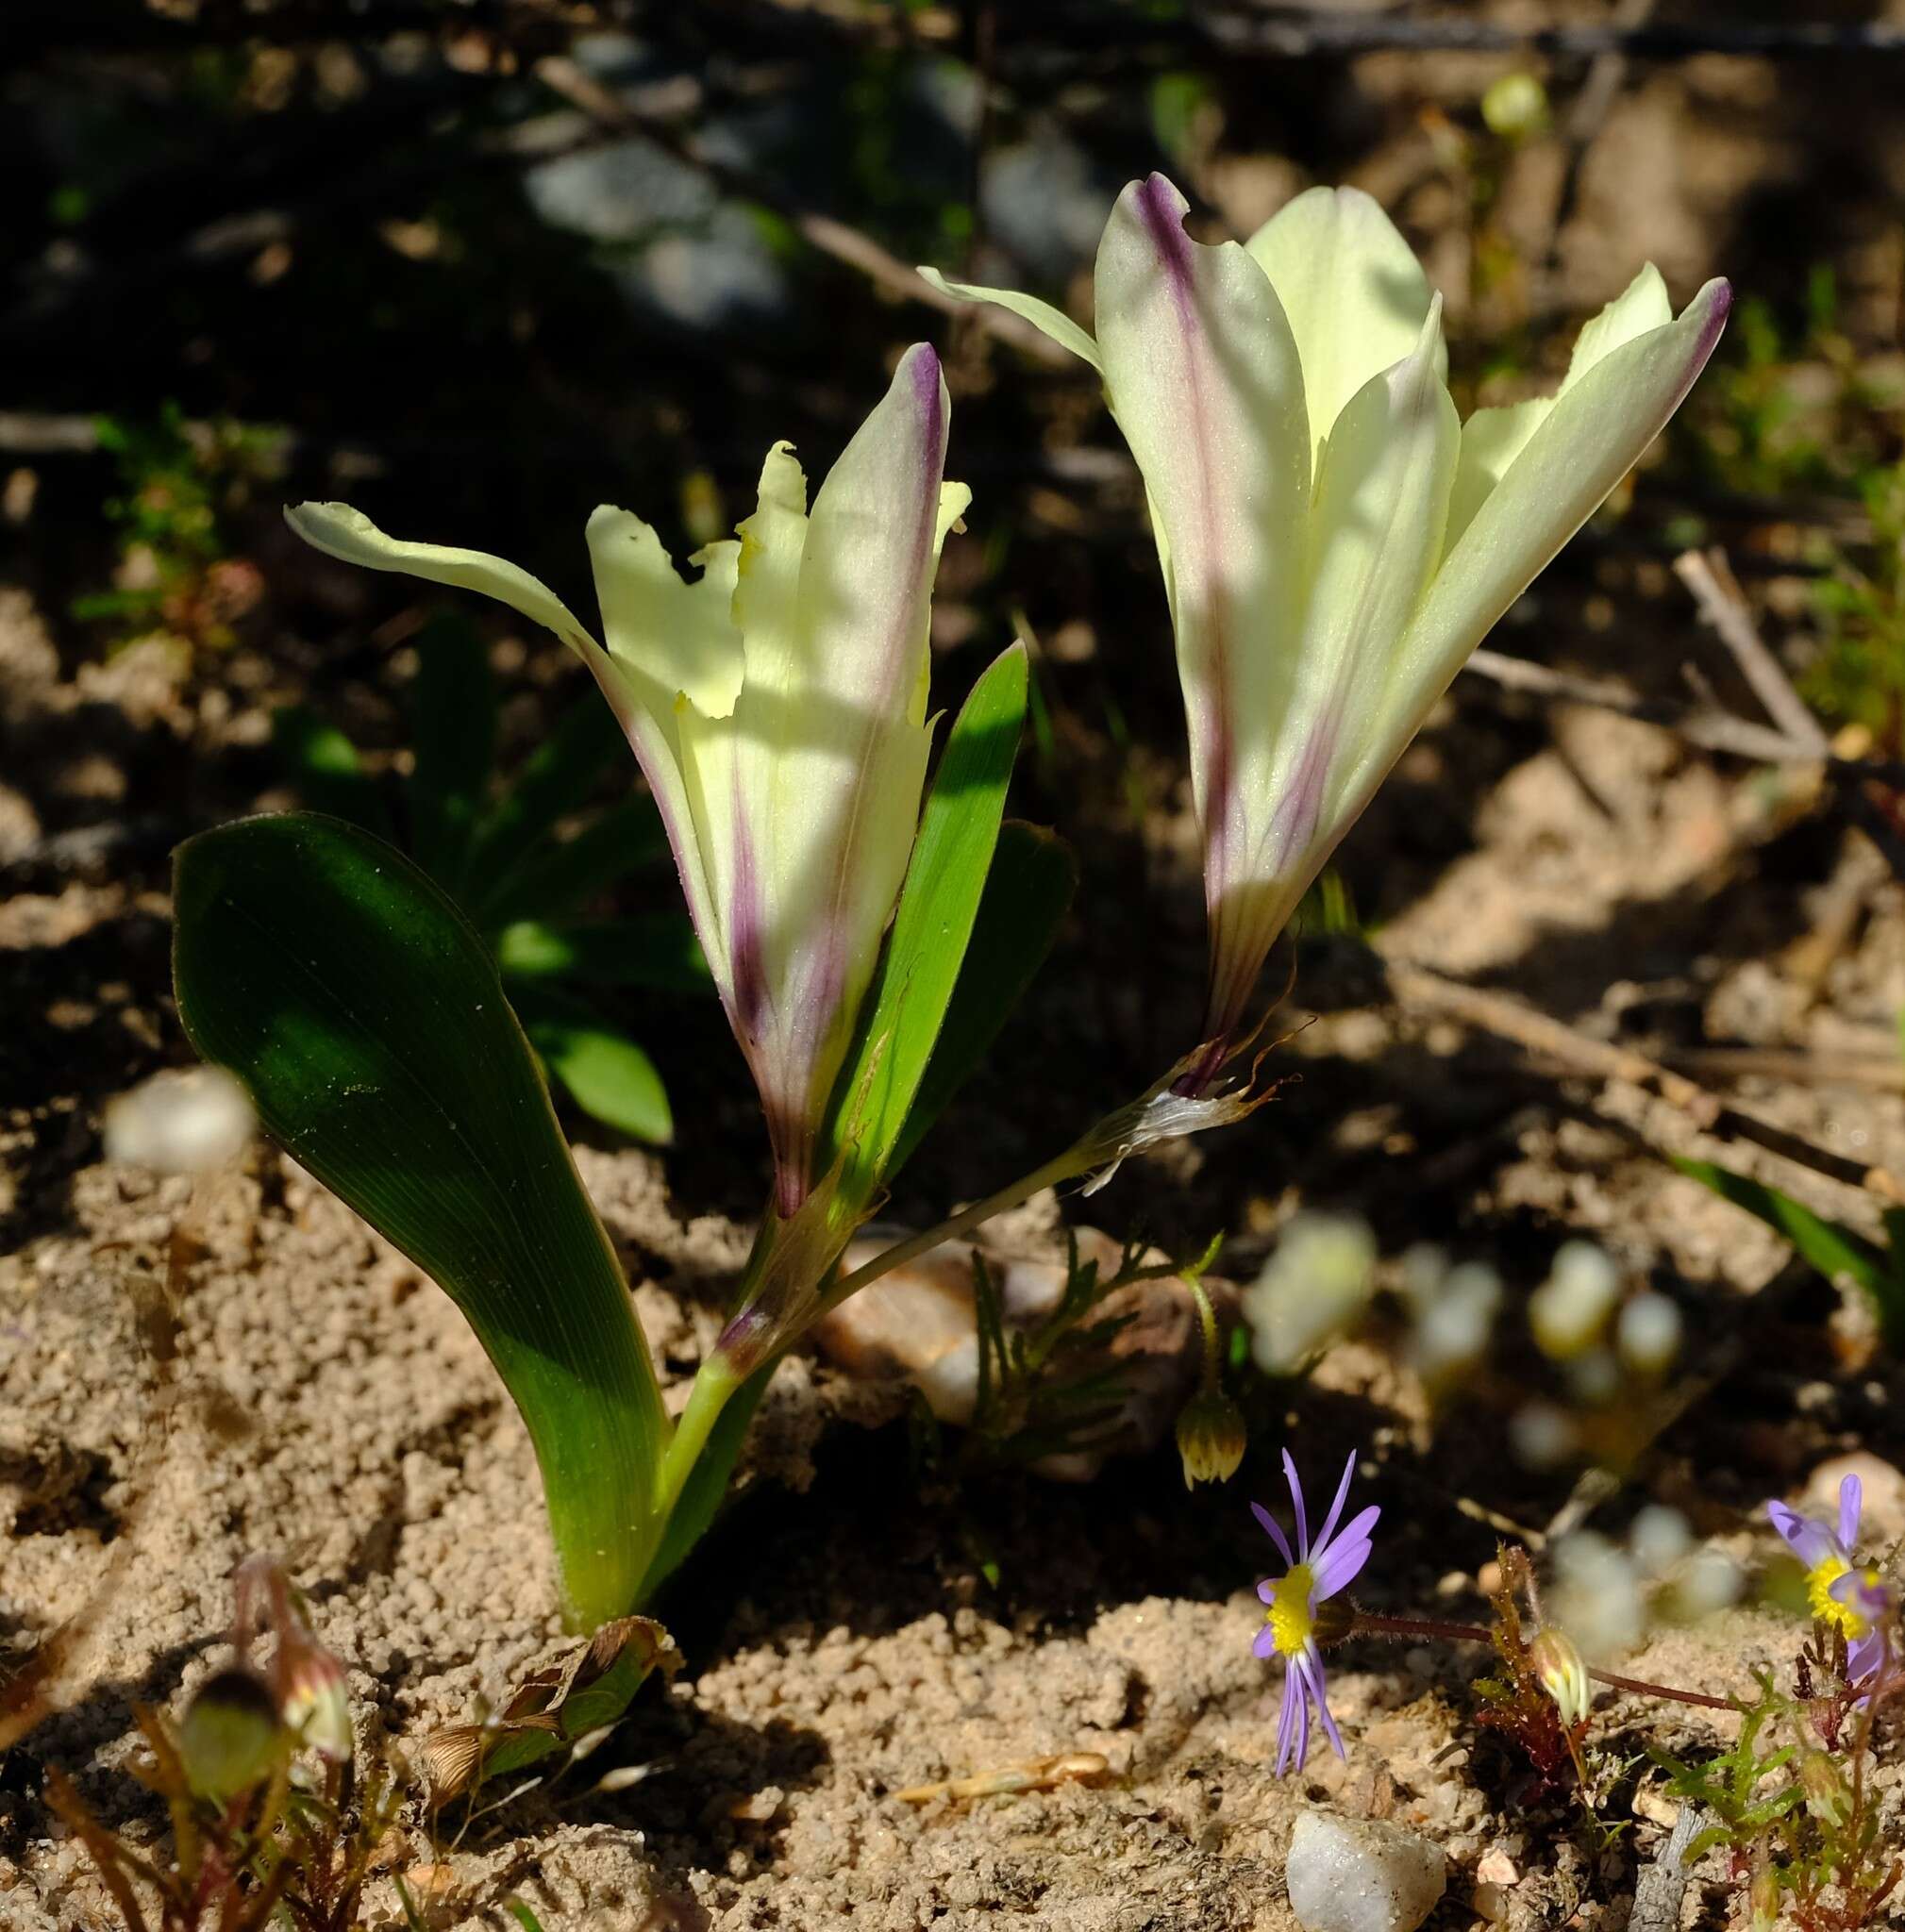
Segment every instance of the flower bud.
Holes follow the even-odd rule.
[[[1245,1420],[1236,1404],[1216,1389],[1204,1389],[1188,1402],[1178,1416],[1175,1433],[1188,1489],[1199,1482],[1226,1481],[1235,1474],[1241,1463],[1248,1439]]]
[[[1781,1917],[1782,1889],[1779,1869],[1762,1853],[1756,1860],[1748,1888],[1749,1920],[1750,1932],[1776,1932]]]
[[[1529,1318],[1538,1346],[1553,1359],[1565,1361],[1588,1352],[1599,1339],[1612,1313],[1619,1286],[1618,1271],[1613,1259],[1594,1243],[1570,1240],[1556,1252],[1549,1275],[1529,1299]]]
[[[329,1763],[348,1761],[354,1747],[347,1687],[343,1668],[331,1654],[313,1644],[302,1646],[287,1671],[281,1714],[284,1723],[302,1744],[314,1750]]]
[[[1797,1768],[1806,1811],[1819,1823],[1832,1828],[1843,1826],[1851,1815],[1851,1793],[1838,1766],[1827,1753],[1814,1749],[1805,1753]]]
[[[1535,75],[1525,71],[1516,71],[1502,75],[1487,88],[1480,102],[1481,118],[1490,131],[1509,141],[1524,141],[1545,133],[1549,124],[1549,104],[1543,85]]]
[[[288,1738],[276,1706],[265,1682],[249,1669],[229,1668],[209,1678],[191,1698],[178,1727],[178,1752],[192,1790],[216,1802],[231,1799],[266,1779],[285,1748]]]
[[[1570,1730],[1587,1719],[1593,1693],[1587,1668],[1576,1644],[1561,1628],[1551,1625],[1542,1628],[1529,1647],[1529,1659],[1543,1688],[1555,1704],[1563,1725]]]

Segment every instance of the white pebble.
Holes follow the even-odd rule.
[[[1446,1862],[1442,1850],[1417,1834],[1385,1822],[1352,1820],[1312,1809],[1297,1817],[1286,1863],[1290,1904],[1305,1932],[1414,1932],[1439,1902],[1445,1888]]]
[[[1303,1369],[1313,1355],[1356,1321],[1371,1298],[1377,1252],[1374,1234],[1364,1221],[1324,1213],[1305,1212],[1294,1218],[1259,1277],[1243,1297],[1244,1311],[1252,1332],[1255,1359],[1267,1374],[1287,1376]]]

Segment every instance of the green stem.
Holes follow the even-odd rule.
[[[1082,1174],[1103,1158],[1078,1143],[1038,1168],[928,1230],[894,1245],[836,1282],[824,1298],[823,1312],[831,1309],[861,1288],[947,1241],[958,1239],[996,1215],[1017,1206],[1041,1190]]]
[[[1217,1392],[1219,1385],[1219,1333],[1213,1307],[1198,1274],[1192,1273],[1183,1277],[1196,1306],[1202,1330],[1203,1345],[1201,1389],[1206,1394]]]
[[[718,1352],[705,1358],[695,1376],[687,1404],[677,1419],[656,1475],[652,1509],[656,1539],[659,1542],[686,1482],[726,1405],[741,1383],[729,1371]]]

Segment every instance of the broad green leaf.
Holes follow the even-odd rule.
[[[538,842],[479,901],[478,923],[488,930],[521,920],[560,918],[574,911],[598,892],[665,857],[668,849],[664,827],[651,796],[640,793],[611,807],[568,841]]]
[[[689,993],[708,991],[712,984],[699,944],[686,912],[672,911],[620,919],[556,924],[522,920],[501,929],[494,941],[501,972],[511,981],[536,982],[561,979],[599,986],[621,986]]]
[[[734,1391],[716,1421],[683,1486],[637,1599],[644,1605],[653,1602],[656,1592],[689,1556],[711,1525],[727,1494],[731,1477],[751,1422],[777,1365],[777,1358],[766,1362]]]
[[[978,682],[953,725],[929,792],[879,970],[863,1008],[860,1030],[834,1091],[828,1139],[844,1155],[842,1199],[867,1200],[894,1165],[894,1153],[941,1029],[967,946],[998,836],[1005,796],[1023,729],[1027,696],[1025,647],[1016,643],[996,658]]]
[[[1895,1245],[1890,1256],[1846,1226],[1824,1219],[1785,1193],[1709,1161],[1671,1156],[1672,1165],[1725,1199],[1761,1219],[1789,1241],[1803,1259],[1830,1280],[1847,1275],[1873,1300],[1887,1344],[1896,1349],[1905,1347],[1905,1262],[1901,1262],[1897,1228],[1889,1215],[1886,1222]]]
[[[302,706],[280,708],[272,717],[272,744],[288,778],[306,806],[359,824],[380,835],[388,835],[389,814],[377,783],[362,771],[355,746],[343,732],[321,718],[315,710]]]
[[[977,1068],[1048,953],[1069,907],[1077,882],[1077,868],[1067,846],[1054,833],[1013,820],[1004,825],[964,959],[936,1045],[889,1163],[889,1173],[903,1165],[960,1087]]]
[[[415,766],[409,788],[412,820],[412,852],[418,863],[454,895],[461,896],[473,835],[484,808],[495,749],[496,696],[484,642],[470,625],[460,617],[445,616],[433,620],[420,639],[413,724]]]
[[[538,991],[518,996],[518,1006],[526,1035],[553,1075],[588,1114],[619,1131],[658,1145],[668,1145],[674,1137],[672,1114],[662,1079],[648,1056],[635,1041],[608,1025],[582,1002]]]
[[[667,1428],[647,1351],[613,1249],[580,1183],[533,1054],[507,1001],[492,955],[443,891],[393,847],[339,820],[299,813],[241,821],[187,841],[175,856],[175,983],[185,1030],[203,1058],[232,1070],[250,1091],[264,1126],[292,1157],[436,1280],[469,1320],[522,1413],[540,1460],[567,1613],[585,1628],[629,1610],[649,1558],[646,1500]]]
[[[513,783],[478,824],[469,853],[470,906],[478,924],[485,924],[491,898],[509,884],[512,868],[534,852],[561,818],[586,805],[603,773],[619,760],[633,767],[626,740],[610,708],[592,691],[566,712],[524,764]]]

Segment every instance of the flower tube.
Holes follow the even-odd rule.
[[[791,1219],[813,1188],[814,1139],[902,883],[915,832],[930,740],[926,717],[929,598],[942,541],[970,499],[965,486],[943,481],[949,404],[935,353],[922,344],[905,354],[885,396],[856,433],[809,506],[806,479],[789,443],[776,443],[761,469],[757,508],[732,540],[711,543],[690,559],[700,575],[683,579],[652,527],[627,509],[597,508],[587,531],[603,627],[602,642],[537,578],[492,555],[392,539],[344,504],[306,504],[286,511],[292,529],[317,548],[348,561],[485,593],[552,630],[586,660],[627,737],[658,802],[709,967],[761,1097],[775,1157],[777,1213]]]
[[[1311,884],[1472,650],[1624,475],[1678,408],[1716,344],[1730,299],[1725,281],[1709,281],[1677,320],[1652,266],[1583,329],[1557,395],[1459,418],[1446,388],[1440,299],[1379,205],[1356,190],[1314,189],[1295,198],[1245,244],[1199,244],[1184,231],[1185,198],[1156,174],[1118,197],[1096,255],[1095,339],[1049,305],[1017,293],[930,279],[955,296],[1000,303],[1095,366],[1144,478],[1176,636],[1204,860],[1212,958],[1196,1085],[1208,1080],[1238,1039],[1263,959]]]

